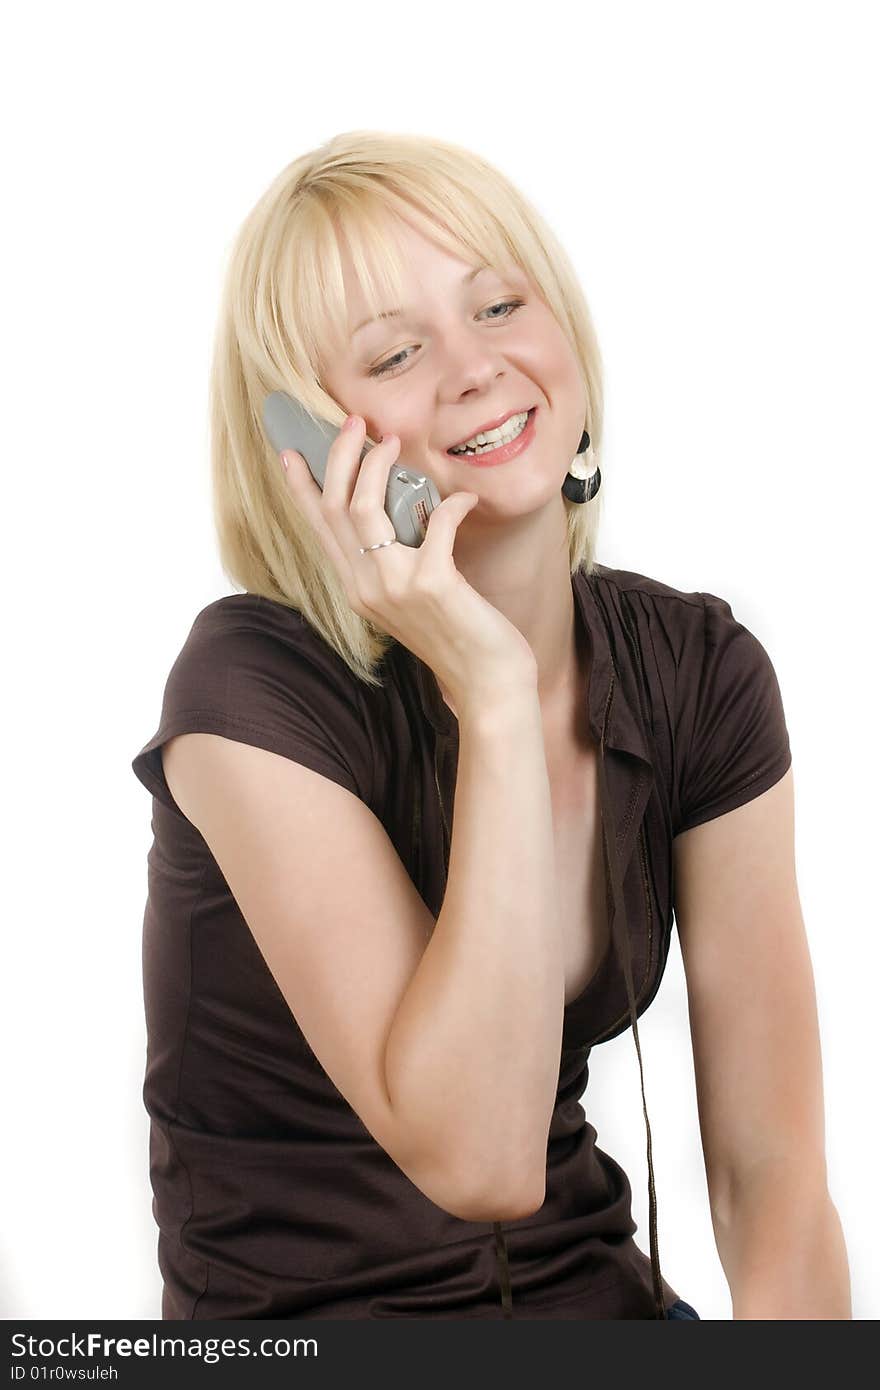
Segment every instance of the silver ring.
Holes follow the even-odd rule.
[[[367,547],[360,547],[360,554],[362,555],[370,551],[376,550],[398,542],[396,537],[389,540]]]

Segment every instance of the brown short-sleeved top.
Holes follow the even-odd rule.
[[[398,643],[384,656],[379,690],[362,683],[294,609],[248,592],[222,597],[199,612],[166,681],[159,729],[131,763],[154,799],[142,952],[148,1041],[144,1101],[151,1120],[150,1167],[163,1287],[162,1316],[167,1319],[424,1317],[593,1319],[661,1317],[678,1296],[660,1273],[652,1163],[648,1142],[651,1259],[635,1244],[629,1178],[600,1147],[582,1106],[591,1048],[633,1026],[655,996],[665,967],[673,918],[673,837],[750,800],[781,779],[792,759],[777,677],[763,645],[715,594],[682,592],[643,575],[599,565],[571,576],[577,617],[590,639],[589,718],[600,749],[599,776],[611,942],[593,978],[565,1010],[557,1097],[548,1138],[546,1200],[539,1211],[518,1221],[480,1223],[458,1219],[432,1203],[380,1147],[321,1067],[284,999],[204,839],[179,811],[163,777],[160,750],[166,739],[186,731],[209,731],[289,757],[341,784],[379,817],[429,910],[437,918],[445,894],[459,729],[428,667]]]

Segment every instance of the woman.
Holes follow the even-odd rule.
[[[722,600],[596,563],[602,426],[601,362],[587,306],[563,249],[525,198],[484,160],[438,140],[360,133],[339,137],[284,169],[242,225],[228,269],[211,382],[215,513],[224,569],[243,589],[198,614],[167,681],[159,729],[132,764],[155,798],[144,943],[152,1175],[166,1318],[329,1317],[697,1318],[660,1272],[649,1121],[650,1259],[635,1243],[628,1176],[601,1148],[581,1106],[591,1047],[631,1026],[641,1066],[637,1020],[660,986],[675,909],[685,961],[711,1210],[737,1317],[848,1317],[845,1252],[825,1180],[817,1014],[793,867],[791,755],[778,685],[768,655]],[[275,455],[260,426],[264,397],[280,388],[343,429],[332,446],[322,493],[299,454]],[[389,471],[400,465],[432,477],[442,497],[417,548],[399,543],[383,505]]]

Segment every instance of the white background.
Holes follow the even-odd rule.
[[[770,652],[783,692],[796,780],[798,878],[816,979],[823,1047],[830,1187],[847,1235],[856,1319],[880,1313],[876,1252],[877,713],[878,283],[876,7],[857,3],[621,3],[296,5],[20,5],[6,20],[0,91],[4,145],[3,335],[6,618],[3,1051],[5,1128],[0,1313],[8,1318],[158,1318],[160,1294],[141,1090],[146,1046],[139,970],[151,802],[129,763],[157,726],[164,680],[198,610],[233,587],[216,560],[208,487],[207,374],[223,259],[242,218],[283,165],[338,132],[356,128],[416,131],[466,144],[494,162],[538,205],[572,255],[594,315],[606,369],[603,563],[725,597]],[[640,1025],[654,1143],[663,1274],[706,1319],[730,1318],[730,1297],[713,1241],[698,1131],[684,983],[676,936],[661,991]],[[586,1114],[632,1179],[638,1243],[648,1251],[646,1161],[635,1049],[630,1031],[593,1053]]]

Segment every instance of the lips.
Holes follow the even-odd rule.
[[[486,433],[501,426],[512,417],[526,412],[533,407],[517,407],[494,419],[484,423],[472,430],[449,446],[446,451],[463,446],[465,441],[473,438],[480,433]]]

